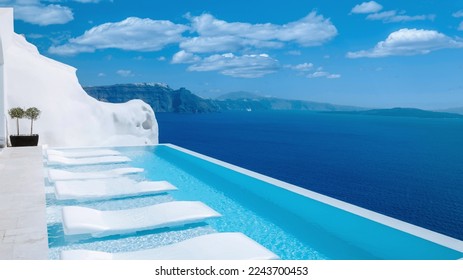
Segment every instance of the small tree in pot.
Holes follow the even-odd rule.
[[[18,107],[17,107],[10,109],[8,112],[10,116],[12,119],[16,119],[17,127],[17,136],[19,136],[19,119],[21,119],[25,116],[25,112],[22,108]]]
[[[36,119],[37,120],[41,113],[41,111],[35,107],[30,107],[32,108],[28,108],[25,112],[25,117],[31,120],[31,137],[33,134],[33,123]]]
[[[33,121],[38,119],[40,115],[41,111],[34,107],[28,108],[26,111],[19,107],[8,110],[10,117],[17,120],[17,135],[10,135],[10,142],[13,147],[26,146],[37,146],[39,138],[39,135],[33,133]],[[31,120],[31,135],[19,135],[19,119],[23,118],[25,117]]]

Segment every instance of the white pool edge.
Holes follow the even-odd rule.
[[[243,174],[265,182],[306,197],[329,205],[351,213],[373,221],[435,243],[463,253],[463,241],[406,222],[372,211],[346,202],[312,191],[303,188],[259,173],[213,158],[172,144],[159,144],[159,146],[166,146],[188,154]]]

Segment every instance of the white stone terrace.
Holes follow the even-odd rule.
[[[48,259],[48,244],[46,220],[46,209],[43,167],[42,151],[41,147],[25,147],[23,148],[12,148],[0,149],[0,260],[11,260],[24,259],[28,260],[41,259]]]

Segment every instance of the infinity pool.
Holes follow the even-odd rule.
[[[158,195],[148,195],[136,197],[86,202],[73,201],[63,202],[55,200],[52,184],[47,185],[47,220],[49,239],[49,259],[58,259],[60,250],[79,249],[96,250],[110,252],[125,252],[153,248],[177,242],[201,235],[216,232],[242,232],[273,252],[283,259],[458,259],[463,257],[463,242],[437,233],[402,222],[328,197],[198,154],[170,144],[152,146],[115,148],[133,161],[127,164],[98,165],[67,168],[63,167],[58,168],[73,171],[96,171],[128,166],[145,168],[143,173],[129,176],[137,180],[166,180],[176,186],[179,190]],[[171,229],[153,230],[101,238],[77,238],[64,236],[61,221],[61,208],[65,205],[78,205],[103,210],[130,209],[175,200],[200,200],[224,216],[220,218],[208,220],[202,223]]]

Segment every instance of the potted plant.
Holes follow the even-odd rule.
[[[10,142],[13,147],[28,146],[37,146],[39,138],[39,134],[33,134],[33,122],[39,118],[41,111],[34,107],[28,108],[26,111],[19,107],[9,109],[8,113],[12,119],[16,119],[17,123],[17,135],[10,135]],[[25,117],[31,120],[31,131],[30,135],[20,135],[19,128],[19,119],[25,118]]]

